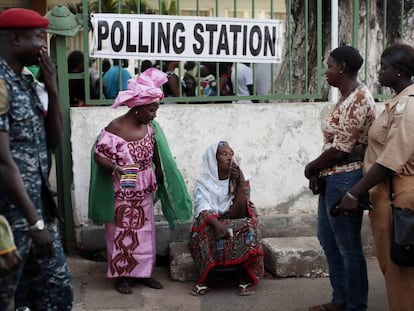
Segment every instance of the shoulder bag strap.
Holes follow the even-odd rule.
[[[394,209],[394,202],[395,196],[393,182],[393,177],[394,176],[390,175],[389,180],[389,197],[391,204],[392,209]]]

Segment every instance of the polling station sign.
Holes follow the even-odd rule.
[[[281,20],[221,18],[217,17],[149,15],[135,14],[92,14],[91,19],[93,29],[92,42],[89,56],[97,58],[119,58],[161,60],[220,61],[266,63],[277,63],[281,61],[282,29],[283,24]]]

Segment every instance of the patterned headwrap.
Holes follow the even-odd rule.
[[[149,68],[138,76],[136,79],[132,79],[128,80],[127,90],[119,92],[112,107],[112,108],[116,108],[121,105],[125,105],[131,108],[137,106],[146,105],[161,100],[164,96],[164,92],[160,89],[161,85],[168,81],[166,73],[163,72],[155,68]]]

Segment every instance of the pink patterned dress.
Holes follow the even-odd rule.
[[[105,230],[108,264],[107,276],[111,278],[120,277],[133,277],[142,278],[151,277],[155,261],[156,250],[155,239],[155,228],[153,204],[153,193],[157,188],[155,175],[152,167],[154,148],[154,132],[150,124],[145,137],[137,141],[127,141],[112,133],[102,130],[95,147],[95,153],[99,156],[107,159],[121,167],[135,163],[139,167],[135,187],[122,188],[118,176],[113,175],[114,197],[115,201],[114,212],[114,223],[105,223]]]

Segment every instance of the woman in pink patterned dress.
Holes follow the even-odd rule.
[[[110,122],[102,131],[95,146],[94,160],[102,167],[111,171],[114,191],[114,223],[105,223],[105,231],[108,262],[107,277],[116,279],[116,290],[123,294],[132,294],[131,284],[133,280],[153,288],[159,289],[163,286],[151,277],[155,263],[156,252],[155,237],[155,227],[153,205],[153,194],[157,188],[157,182],[161,184],[163,177],[157,147],[154,137],[154,131],[150,123],[156,116],[156,112],[159,107],[158,101],[164,97],[160,86],[167,81],[166,74],[154,68],[150,68],[135,79],[129,79],[128,84],[128,90],[119,92],[114,104],[113,109],[123,104],[130,108],[128,112]]]

